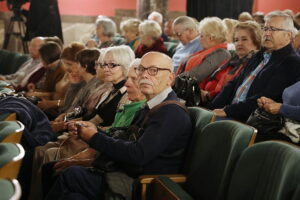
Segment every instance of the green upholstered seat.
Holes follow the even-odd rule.
[[[234,167],[242,151],[254,142],[256,131],[254,128],[238,122],[229,120],[219,121],[208,124],[197,137],[193,139],[194,145],[193,151],[190,154],[192,158],[187,169],[187,177],[185,182],[182,187],[178,187],[174,186],[175,182],[167,181],[167,177],[158,177],[153,185],[158,184],[164,185],[165,190],[164,191],[173,195],[173,199],[185,199],[184,196],[187,199],[200,199],[204,200],[217,199],[222,199],[226,194]],[[156,191],[152,192],[156,195]],[[162,191],[157,192],[162,194]],[[156,196],[157,199],[161,198]]]
[[[0,81],[0,88],[6,87],[10,85],[8,82],[1,80]]]
[[[7,179],[0,179],[0,200],[16,200],[20,199],[21,195],[21,188],[17,180],[15,179],[11,180]]]
[[[22,132],[24,130],[24,126],[21,122],[17,121],[0,121],[0,141],[2,141],[8,136],[13,133],[20,132]]]
[[[2,167],[8,163],[12,161],[15,162],[21,160],[24,156],[24,151],[23,147],[19,144],[11,143],[0,143],[0,167]]]
[[[4,75],[9,74],[11,74],[17,71],[20,66],[26,61],[30,58],[28,57],[30,56],[8,51],[6,50],[0,49],[0,74]]]
[[[11,113],[0,113],[0,121],[4,121],[10,114]]]
[[[5,88],[0,88],[0,94],[11,94],[15,92],[15,90],[8,88],[7,88],[3,87]]]
[[[229,188],[227,200],[291,200],[292,198],[296,198],[295,195],[299,195],[300,173],[300,149],[297,147],[286,143],[273,141],[269,141],[267,142],[257,143],[244,151],[236,165]]]

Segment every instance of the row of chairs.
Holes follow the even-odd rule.
[[[18,175],[21,165],[22,160],[25,154],[25,151],[20,143],[24,128],[24,125],[20,122],[16,120],[16,114],[14,113],[8,114],[10,113],[4,113],[0,115],[0,175],[0,200],[15,200],[20,199],[21,195],[21,187],[16,179]]]
[[[214,117],[211,112],[198,108],[189,108],[192,121],[195,126],[192,140],[187,153],[183,174],[175,175],[165,175],[153,177],[148,188],[147,195],[148,199],[165,200],[185,199],[222,200],[238,200],[245,199],[258,200],[262,199],[267,200],[283,200],[287,199],[292,200],[300,199],[300,148],[283,142],[273,141],[264,142],[253,145],[256,134],[256,130],[249,126],[235,121],[229,120],[213,122]]]

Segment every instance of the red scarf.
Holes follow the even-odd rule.
[[[227,43],[223,43],[214,46],[208,49],[200,50],[202,51],[197,52],[190,56],[186,62],[184,61],[181,63],[179,68],[178,69],[176,74],[177,74],[181,71],[182,67],[185,67],[184,72],[191,70],[194,67],[202,63],[206,56],[210,54],[215,51],[215,50],[220,48],[227,49]]]

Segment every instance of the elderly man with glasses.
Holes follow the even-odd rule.
[[[262,45],[264,48],[252,57],[245,69],[239,76],[229,83],[215,99],[212,103],[211,108],[215,108],[214,112],[220,117],[233,118],[242,121],[246,121],[249,116],[257,107],[256,100],[262,96],[270,98],[278,102],[282,102],[282,93],[285,88],[295,83],[300,76],[300,59],[294,50],[291,43],[292,35],[292,31],[294,27],[292,18],[283,12],[279,11],[275,11],[268,14],[265,19],[265,24],[263,28],[263,40]]]
[[[191,135],[192,125],[189,117],[184,107],[179,104],[175,92],[171,89],[171,85],[174,79],[172,60],[167,56],[158,52],[149,52],[142,57],[140,65],[135,68],[140,89],[147,99],[145,107],[138,112],[133,121],[132,125],[139,127],[141,136],[134,142],[110,137],[103,133],[99,133],[94,125],[88,122],[75,122],[74,130],[79,134],[81,138],[89,143],[90,147],[108,156],[115,161],[123,163],[120,170],[125,172],[114,172],[113,183],[110,184],[109,174],[95,168],[71,167],[65,170],[59,177],[46,199],[105,199],[105,194],[107,190],[105,187],[106,180],[111,190],[126,199],[131,199],[132,184],[135,177],[142,174],[169,174],[178,173],[183,163],[183,153]],[[133,170],[137,167],[140,171],[134,175],[125,169]],[[145,117],[147,120],[144,124]]]

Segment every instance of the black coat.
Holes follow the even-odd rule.
[[[248,64],[240,75],[227,84],[218,96],[214,100],[210,108],[212,109],[225,107],[224,109],[228,117],[242,121],[246,121],[250,114],[256,109],[257,105],[256,101],[259,97],[264,96],[272,99],[278,102],[282,102],[282,96],[283,90],[296,82],[300,76],[300,57],[296,53],[291,44],[290,44],[282,48],[273,52],[269,61],[258,74],[253,81],[247,94],[246,100],[235,104],[231,104],[232,101],[238,88],[243,82],[246,77],[259,65],[263,59],[263,54],[265,50],[260,51],[252,57]]]
[[[57,36],[63,41],[61,22],[58,5],[57,0],[31,0],[29,12],[27,18],[27,24],[26,40],[30,40],[35,37],[42,36]]]

